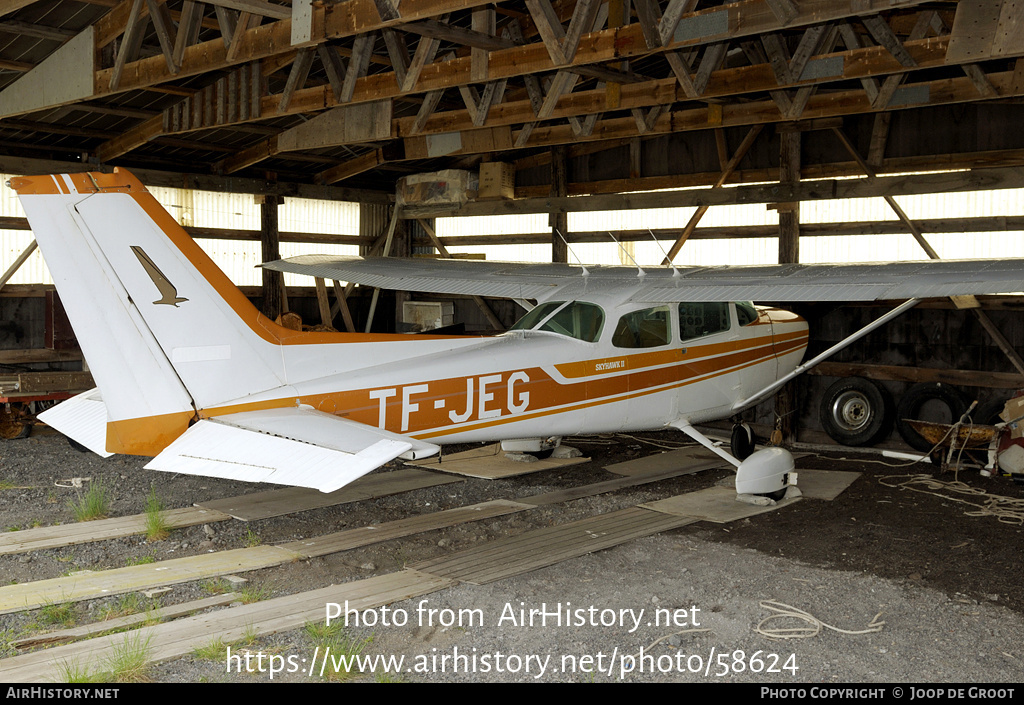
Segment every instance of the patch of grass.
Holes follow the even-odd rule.
[[[140,593],[128,593],[120,596],[113,602],[106,605],[99,611],[99,620],[104,621],[155,609],[152,601],[147,601],[145,597]],[[159,605],[154,606],[158,609]]]
[[[240,592],[240,599],[243,604],[248,604],[264,600],[269,599],[272,593],[270,589],[262,585],[257,585],[249,583]]]
[[[353,670],[352,659],[361,653],[373,641],[373,636],[359,636],[345,629],[339,621],[329,626],[324,623],[307,623],[304,628],[306,635],[312,640],[314,647],[319,647],[328,659],[328,665],[324,672],[324,678],[328,680],[343,681],[360,675],[359,670]]]
[[[394,673],[384,670],[379,670],[374,672],[373,677],[373,681],[376,683],[404,683],[405,680],[401,673]]]
[[[232,586],[227,581],[220,579],[210,579],[202,581],[201,586],[206,592],[215,595],[224,594],[232,591]]]
[[[145,533],[147,541],[154,542],[166,539],[169,535],[170,531],[162,500],[156,495],[155,488],[151,487],[150,493],[147,497],[146,507],[145,511],[146,517],[146,529]]]
[[[5,527],[4,531],[7,532],[16,532],[21,530],[21,527],[14,525],[9,526]]]
[[[242,637],[237,643],[243,646],[253,646],[259,638],[258,631],[252,622],[246,624]]]
[[[70,501],[69,505],[73,512],[77,521],[81,522],[107,518],[109,514],[110,499],[105,486],[100,480],[94,480],[84,493],[79,493],[77,499]]]
[[[71,602],[57,603],[50,602],[43,604],[40,608],[37,621],[41,624],[49,626],[71,627],[75,621],[75,615],[74,606]]]
[[[262,544],[262,540],[259,535],[254,532],[250,529],[247,529],[245,543],[246,543],[246,547],[250,548],[258,546]]]
[[[141,633],[137,631],[126,635],[123,642],[113,646],[113,651],[107,661],[106,668],[107,674],[114,683],[149,682],[149,669],[150,637],[143,638]]]
[[[222,637],[218,636],[205,645],[197,647],[192,650],[192,654],[197,658],[205,660],[218,661],[225,661],[227,650],[227,646]]]
[[[104,682],[101,675],[92,673],[85,667],[80,665],[78,661],[69,661],[65,660],[58,664],[55,664],[56,676],[54,680],[61,683],[95,683]]]
[[[151,564],[156,562],[155,549],[154,552],[150,555],[137,558],[128,558],[126,561],[126,567],[138,565]]]
[[[0,480],[0,491],[14,489],[17,487],[14,483],[6,480]]]

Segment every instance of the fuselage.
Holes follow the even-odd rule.
[[[561,436],[661,428],[678,419],[696,423],[732,415],[734,405],[795,368],[807,345],[807,323],[791,312],[733,303],[668,304],[659,306],[586,302],[550,302],[540,306],[513,330],[497,337],[469,339],[447,348],[409,337],[402,345],[405,355],[320,378],[290,384],[287,397],[272,391],[261,405],[298,404],[437,444]],[[201,417],[239,411],[238,403],[201,410]],[[380,343],[367,343],[366,353]]]

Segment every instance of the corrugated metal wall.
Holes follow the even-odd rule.
[[[253,230],[260,230],[260,208],[252,195],[153,187],[149,191],[184,226]],[[279,228],[283,231],[351,235],[358,235],[359,207],[357,203],[287,198],[279,211]],[[198,239],[197,242],[237,285],[261,285],[261,270],[256,267],[261,261],[259,242]],[[0,271],[4,271],[33,239],[29,231],[0,230]],[[11,284],[53,283],[38,249],[12,278]],[[280,250],[283,258],[310,253],[341,254],[359,254],[355,246],[293,243],[281,243]],[[24,213],[13,191],[5,185],[8,176],[0,176],[0,216],[24,217]],[[285,275],[286,283],[290,285],[310,285],[310,278],[299,275]]]
[[[260,230],[259,207],[253,196],[155,187],[150,191],[181,224],[188,226]],[[925,255],[909,234],[893,235],[804,237],[801,241],[801,262],[879,261],[923,259]],[[966,193],[899,197],[898,201],[911,218],[953,218],[1024,214],[1024,188]],[[359,204],[288,198],[280,208],[279,223],[282,231],[359,235]],[[676,260],[678,264],[753,264],[777,262],[777,242],[774,237],[743,240],[694,240],[686,244]],[[569,214],[569,229],[575,231],[681,228],[693,212],[693,207]],[[1023,232],[928,234],[929,240],[943,258],[1024,257]],[[532,215],[436,219],[437,234],[448,238],[462,235],[540,233],[548,230],[547,215]],[[818,223],[892,220],[896,217],[881,198],[806,202],[801,205],[801,223]],[[259,242],[204,240],[197,241],[238,285],[261,284]],[[631,264],[630,257],[647,267],[661,262],[667,243],[635,242],[620,247],[609,239],[607,243],[573,244],[570,260],[593,264]],[[702,226],[776,225],[777,213],[759,204],[711,207],[701,222]],[[450,246],[452,252],[485,253],[489,259],[550,262],[550,245],[522,245]],[[4,270],[32,242],[29,231],[0,230],[0,271]],[[37,250],[16,274],[10,283],[51,283],[42,258]],[[355,246],[281,243],[283,258],[311,252],[330,254],[359,254]],[[0,216],[25,217],[15,195],[4,183],[8,177],[0,175]],[[298,275],[285,275],[288,285],[309,285],[309,278]]]
[[[896,235],[830,236],[802,237],[800,245],[800,260],[805,263],[908,260],[927,258],[909,233]],[[898,197],[898,202],[912,219],[1024,215],[1024,188],[952,194],[937,194]],[[693,265],[777,263],[777,238],[753,238],[744,240],[692,240],[685,245],[676,259],[677,264]],[[569,231],[682,228],[696,208],[667,208],[569,214]],[[950,259],[1024,257],[1024,232],[928,234],[927,239],[942,257]],[[865,221],[896,220],[896,216],[882,198],[812,201],[800,204],[801,223],[839,223]],[[440,218],[436,220],[438,236],[539,233],[548,230],[547,215]],[[608,243],[574,243],[569,260],[595,264],[631,264],[623,248],[642,265],[660,264],[669,243],[640,242],[621,248],[609,239]],[[700,222],[700,226],[778,225],[777,213],[761,204],[711,207]],[[492,259],[550,262],[549,244],[494,246],[449,246],[451,252],[484,252]]]

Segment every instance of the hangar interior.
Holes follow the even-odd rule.
[[[801,263],[800,243],[823,236],[909,235],[934,260],[936,236],[1024,231],[1024,214],[999,212],[959,217],[910,217],[899,204],[900,197],[1024,188],[1024,61],[1024,12],[1014,0],[919,1],[915,0],[515,0],[497,3],[474,0],[209,0],[0,0],[0,173],[20,175],[130,169],[145,185],[244,194],[260,204],[260,230],[187,227],[195,238],[261,243],[263,261],[278,259],[282,241],[355,246],[365,255],[450,257],[456,246],[522,243],[549,247],[551,262],[573,262],[572,245],[608,241],[608,232],[569,230],[569,213],[686,207],[693,214],[669,228],[624,227],[612,232],[624,247],[656,237],[671,260],[700,240],[720,240],[739,252],[751,238],[774,238],[778,263]],[[1023,384],[1021,298],[1011,295],[964,301],[931,300],[793,384],[757,412],[762,433],[777,427],[787,439],[825,440],[818,411],[826,387],[851,376],[874,379],[897,398],[912,384],[940,382],[996,406]],[[348,330],[406,331],[406,303],[417,300],[452,304],[453,322],[471,331],[505,331],[523,311],[509,300],[386,293],[377,303],[370,290],[318,279],[315,287],[285,287],[280,273],[265,271],[262,286],[243,289],[271,319],[295,311],[308,323]],[[49,285],[7,283],[31,251],[4,254],[0,296],[0,363],[5,373],[80,370],[72,334]],[[289,197],[358,203],[358,234],[290,233],[279,226],[279,208]],[[883,307],[813,304],[798,309],[811,323],[813,354],[879,314]],[[436,218],[546,213],[544,231],[446,237],[436,231]],[[882,198],[894,216],[884,220],[801,223],[801,205],[826,199]],[[709,207],[749,203],[777,214],[777,224],[734,227],[700,225]],[[467,184],[437,198],[428,193],[437,172],[465,175]],[[25,217],[0,217],[0,231],[28,231]],[[9,402],[3,413],[21,434]]]

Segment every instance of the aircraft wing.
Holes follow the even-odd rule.
[[[312,488],[325,492],[332,492],[397,457],[418,458],[438,453],[439,446],[304,407],[288,407],[220,416],[202,420],[192,426],[144,467],[149,469],[254,482],[266,482]]]
[[[1024,259],[988,260],[935,260],[870,264],[799,264],[670,268],[650,266],[641,277],[636,267],[604,266],[583,267],[564,264],[539,264],[423,259],[373,258],[306,255],[263,264],[264,268],[396,290],[547,300],[585,298],[588,292],[621,296],[623,300],[638,302],[739,301],[749,300],[785,302],[860,301],[1024,292]]]

